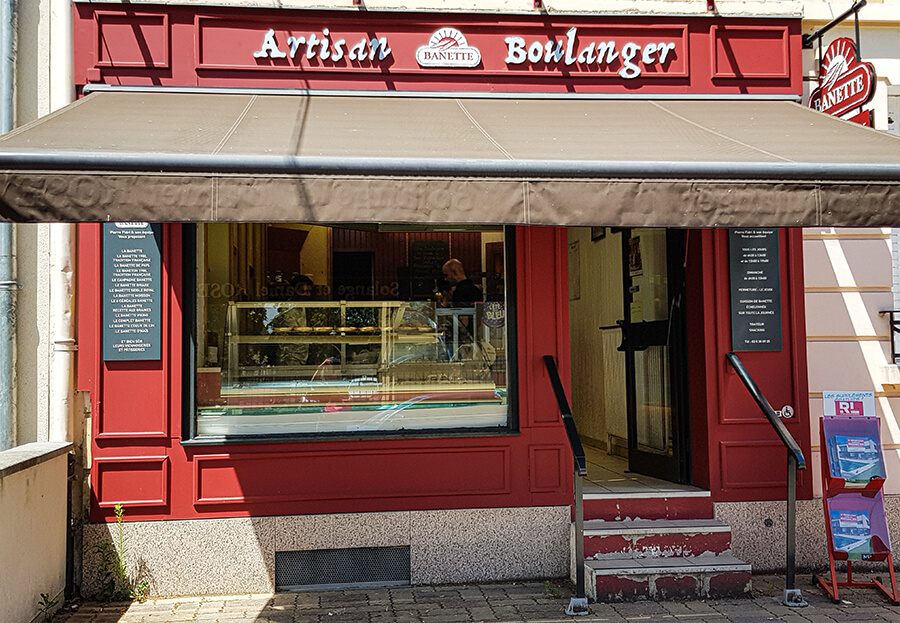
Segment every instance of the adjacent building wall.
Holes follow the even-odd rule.
[[[828,390],[866,390],[875,392],[877,414],[882,420],[881,431],[888,473],[885,491],[889,494],[900,494],[900,368],[891,361],[891,340],[888,315],[879,312],[896,308],[894,301],[898,287],[892,269],[892,230],[888,228],[857,229],[849,228],[809,228],[804,231],[804,262],[809,383],[813,450],[810,466],[813,470],[816,495],[821,496],[818,419],[823,413],[822,392]],[[874,100],[865,107],[873,110],[875,130],[900,134],[900,126],[889,112],[890,104],[896,102],[900,71],[900,3],[889,0],[870,3],[860,11],[860,59],[873,63],[878,79]],[[810,1],[804,2],[803,32],[811,33],[847,9],[851,3]],[[818,49],[804,51],[804,75],[807,95],[816,86]],[[823,40],[823,50],[836,37],[854,37],[854,20],[850,19],[828,32]]]
[[[29,623],[38,615],[42,592],[51,600],[61,604],[66,577],[66,550],[68,443],[31,443],[0,453],[0,619],[5,623]]]

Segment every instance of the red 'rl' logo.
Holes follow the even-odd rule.
[[[836,401],[836,414],[841,415],[863,415],[863,402],[859,401]]]

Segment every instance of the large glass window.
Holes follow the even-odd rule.
[[[428,231],[421,228],[370,225],[338,226],[275,224],[209,224],[197,226],[196,409],[195,433],[199,436],[284,435],[509,426],[509,306],[505,235],[502,229],[461,228],[453,231]]]

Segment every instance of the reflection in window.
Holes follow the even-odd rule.
[[[504,233],[500,230],[463,230],[450,232],[384,231],[373,226],[335,227],[303,225],[211,224],[198,227],[197,283],[198,291],[197,433],[202,436],[320,433],[506,426],[508,421],[506,281],[504,277]]]

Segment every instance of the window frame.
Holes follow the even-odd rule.
[[[518,276],[516,268],[516,226],[504,226],[504,265],[506,290],[507,364],[507,388],[508,410],[507,425],[498,427],[427,428],[407,430],[356,431],[319,433],[297,433],[201,436],[197,434],[197,317],[198,307],[197,284],[197,224],[184,222],[181,226],[182,250],[182,415],[180,444],[184,446],[205,446],[270,443],[291,443],[315,441],[445,438],[510,436],[519,434],[518,305]]]

